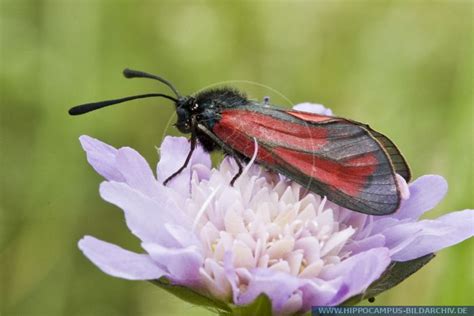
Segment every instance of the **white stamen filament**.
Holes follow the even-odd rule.
[[[220,186],[213,190],[210,195],[203,204],[199,210],[194,220],[192,227],[192,231],[195,232],[195,230],[200,219],[215,196],[219,190],[222,186],[221,184]]]
[[[254,142],[254,152],[251,159],[244,169],[243,169],[242,173],[239,178],[247,174],[247,173],[254,163],[258,153],[258,144],[256,139],[255,137],[253,138]]]

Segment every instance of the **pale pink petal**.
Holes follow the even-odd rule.
[[[121,278],[132,280],[147,280],[158,279],[166,273],[156,265],[148,254],[138,254],[124,249],[115,245],[100,240],[90,236],[85,236],[79,241],[78,246],[91,261],[104,272],[110,275]]]
[[[375,248],[384,247],[385,243],[385,236],[382,234],[376,234],[360,240],[354,240],[347,244],[348,245],[342,249],[345,251],[350,251],[352,255],[369,250],[373,248]]]
[[[446,180],[442,177],[437,175],[426,175],[417,179],[409,185],[410,197],[406,200],[403,199],[399,210],[391,216],[394,218],[402,219],[407,218],[417,219],[424,213],[435,207],[444,197],[447,191],[448,187]]]
[[[325,281],[317,278],[309,280],[305,280],[303,286],[300,288],[303,294],[303,303],[302,310],[309,310],[313,306],[327,306],[331,302],[338,292],[340,287],[342,283],[342,277],[337,279],[329,281]]]
[[[199,241],[194,231],[187,229],[180,224],[166,223],[164,225],[164,229],[168,234],[169,237],[173,239],[176,242],[171,246],[166,245],[160,242],[161,245],[168,247],[175,247],[179,248],[181,247],[196,246],[200,245]]]
[[[203,257],[200,250],[196,246],[191,246],[184,248],[169,248],[163,247],[158,244],[142,243],[142,247],[147,251],[154,260],[162,266],[166,268],[169,273],[171,279],[178,282],[185,282],[188,286],[198,279],[199,275],[199,269],[203,263]]]
[[[242,291],[238,286],[237,275],[232,264],[233,258],[233,254],[230,252],[226,252],[224,259],[224,266],[227,278],[231,285],[233,291],[234,303],[238,305],[245,305],[250,303],[256,299],[260,294],[264,293],[271,299],[272,305],[274,311],[280,311],[285,307],[287,302],[301,285],[301,280],[289,274],[265,269],[255,269],[250,272],[249,276],[250,280],[247,287]]]
[[[390,254],[388,248],[374,248],[364,252],[355,255],[348,258],[337,265],[325,267],[319,276],[320,278],[328,281],[341,278],[342,279],[342,283],[339,287],[337,294],[333,297],[329,305],[337,305],[349,298],[364,291],[366,289],[376,280],[381,276],[391,262]]]
[[[398,174],[396,174],[397,185],[400,191],[401,198],[402,200],[406,200],[409,199],[410,195],[410,192],[409,187],[406,181],[403,177]]]
[[[159,188],[158,183],[145,159],[137,152],[133,149],[128,147],[119,148],[116,158],[116,166],[121,172],[127,184],[131,187],[150,197],[159,195]]]
[[[331,109],[326,108],[322,105],[321,104],[307,103],[302,103],[295,105],[293,108],[294,110],[312,113],[323,115],[332,116],[333,114],[331,110]]]
[[[178,209],[173,201],[164,199],[160,201],[154,200],[131,188],[126,183],[110,182],[103,182],[100,187],[100,193],[103,199],[119,207],[124,210],[127,225],[132,232],[143,241],[148,242],[163,242],[168,235],[163,228],[164,223],[173,223],[182,225],[185,227],[190,227],[190,219],[184,215],[182,211]]]
[[[82,135],[79,139],[81,144],[87,155],[87,159],[89,163],[94,169],[98,173],[108,180],[112,180],[114,181],[121,182],[125,181],[120,170],[116,167],[116,161],[117,149],[94,138],[90,137],[86,135]]]
[[[160,160],[157,167],[157,177],[159,182],[162,183],[183,166],[187,156],[190,151],[190,141],[183,137],[175,137],[167,136],[164,140],[160,148]],[[170,181],[167,186],[174,189],[178,192],[185,194],[189,192],[189,188],[191,177],[191,169],[194,164],[200,164],[210,169],[211,165],[211,162],[209,154],[205,153],[202,147],[198,145],[194,152],[188,167]],[[202,169],[199,174],[203,174]]]
[[[238,304],[247,304],[251,302],[262,293],[267,294],[272,300],[273,309],[278,312],[283,308],[290,298],[301,285],[301,280],[293,276],[286,273],[273,271],[266,269],[257,269],[251,272],[251,279],[245,292],[242,292],[238,298]]]
[[[387,240],[387,246],[391,248],[392,252],[391,256],[394,261],[406,261],[418,258],[427,254],[432,253],[461,242],[473,236],[474,234],[474,210],[465,210],[463,211],[453,212],[433,220],[424,220],[397,225],[383,232]]]

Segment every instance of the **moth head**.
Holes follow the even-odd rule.
[[[191,123],[192,110],[195,100],[191,97],[184,97],[179,99],[176,103],[176,116],[178,117],[175,125],[181,133],[191,133]]]

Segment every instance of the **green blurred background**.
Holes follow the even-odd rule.
[[[248,80],[269,86],[280,93],[252,84],[238,81],[235,85],[257,100],[268,94],[274,103],[285,106],[304,101],[318,102],[330,107],[339,115],[370,123],[372,127],[390,136],[406,154],[415,176],[433,173],[443,175],[450,183],[448,197],[426,217],[435,217],[450,211],[473,207],[473,1],[464,1],[207,2],[203,1],[1,1],[1,20],[1,103],[0,315],[208,315],[207,311],[184,303],[146,282],[133,282],[110,277],[102,273],[81,254],[76,245],[82,235],[89,234],[139,251],[138,242],[127,231],[121,211],[101,200],[98,194],[99,177],[87,163],[78,141],[78,135],[87,134],[119,147],[127,145],[136,148],[153,164],[157,161],[156,149],[165,134],[179,135],[168,123],[175,120],[173,106],[168,101],[155,99],[144,100],[74,118],[67,115],[67,108],[76,104],[144,92],[169,91],[149,80],[124,80],[120,73],[125,66],[163,75],[176,84],[183,93],[189,93],[221,81]],[[421,305],[436,304],[473,304],[474,280],[474,244],[472,240],[440,252],[433,262],[399,286],[377,298],[377,304]]]

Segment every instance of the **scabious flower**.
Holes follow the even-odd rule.
[[[80,140],[91,166],[106,179],[100,186],[101,198],[123,209],[128,228],[140,240],[144,253],[138,254],[90,236],[84,237],[79,243],[80,248],[88,258],[104,272],[113,276],[133,280],[152,280],[171,291],[175,285],[207,300],[205,306],[218,309],[222,313],[232,314],[234,308],[247,305],[263,297],[274,314],[283,315],[306,312],[313,306],[351,304],[375,295],[397,284],[432,258],[432,253],[465,240],[474,234],[474,210],[467,210],[450,213],[435,219],[419,220],[420,216],[440,202],[447,192],[447,183],[441,176],[429,175],[421,177],[408,185],[399,177],[404,199],[398,212],[387,216],[370,216],[345,209],[287,179],[250,162],[232,187],[229,182],[238,170],[232,158],[226,157],[217,168],[212,168],[209,154],[197,148],[188,167],[165,186],[161,183],[183,164],[190,147],[189,143],[184,137],[165,137],[160,149],[160,157],[155,176],[144,158],[129,146],[117,149],[88,136],[82,136]],[[303,104],[295,107],[300,110],[331,113],[320,105]]]

